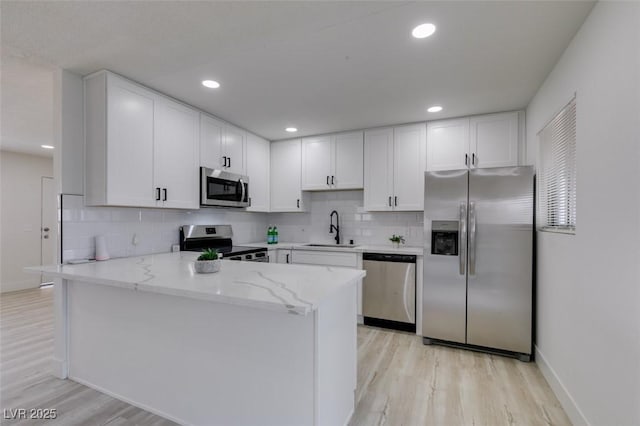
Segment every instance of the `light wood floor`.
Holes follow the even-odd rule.
[[[447,348],[422,345],[421,339],[414,335],[366,327],[358,327],[358,374],[357,405],[351,426],[372,425],[411,426],[426,425],[445,426],[468,425],[571,425],[569,420],[534,363],[528,364],[506,358]],[[52,340],[52,288],[4,294],[0,298],[0,405],[2,409],[29,408],[57,408],[57,420],[40,421],[28,420],[17,421],[2,419],[2,425],[108,425],[113,426],[136,425],[170,425],[174,423],[71,381],[57,379],[50,375]]]

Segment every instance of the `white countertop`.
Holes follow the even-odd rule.
[[[367,252],[368,253],[380,253],[405,254],[423,256],[423,247],[406,246],[401,245],[397,248],[390,244],[388,245],[359,245],[355,247],[345,247],[340,245],[330,246],[308,246],[309,243],[301,243],[281,242],[277,244],[268,244],[265,242],[260,242],[254,243],[241,244],[245,246],[265,248],[274,250],[279,249],[305,250],[328,251],[354,252],[359,253]]]
[[[353,285],[365,275],[365,271],[353,269],[316,266],[233,261],[223,260],[221,270],[211,274],[196,274],[192,265],[199,253],[179,252],[115,259],[107,261],[72,265],[48,266],[26,268],[27,271],[65,279],[106,285],[143,291],[257,308],[301,315],[305,315],[314,310],[335,291],[345,285]]]

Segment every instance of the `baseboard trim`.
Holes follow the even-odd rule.
[[[66,360],[59,359],[54,357],[52,361],[52,374],[56,377],[60,379],[67,379],[68,375],[67,367],[67,363]]]
[[[190,423],[175,417],[169,415],[161,411],[148,406],[137,402],[113,392],[107,390],[88,381],[75,377],[69,376],[69,379],[76,382],[102,393],[136,407],[154,414],[181,425],[190,425]]]
[[[535,345],[535,360],[542,374],[550,386],[574,426],[591,426],[576,402],[562,382],[557,374],[538,347]]]

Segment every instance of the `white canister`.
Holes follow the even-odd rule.
[[[99,235],[95,237],[95,259],[99,261],[108,260],[110,257],[107,248],[106,239],[104,235]]]

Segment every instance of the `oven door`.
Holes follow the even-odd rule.
[[[201,167],[201,179],[200,183],[201,189],[201,193],[200,202],[201,206],[243,207],[250,207],[249,196],[249,181],[248,177],[223,171]]]

